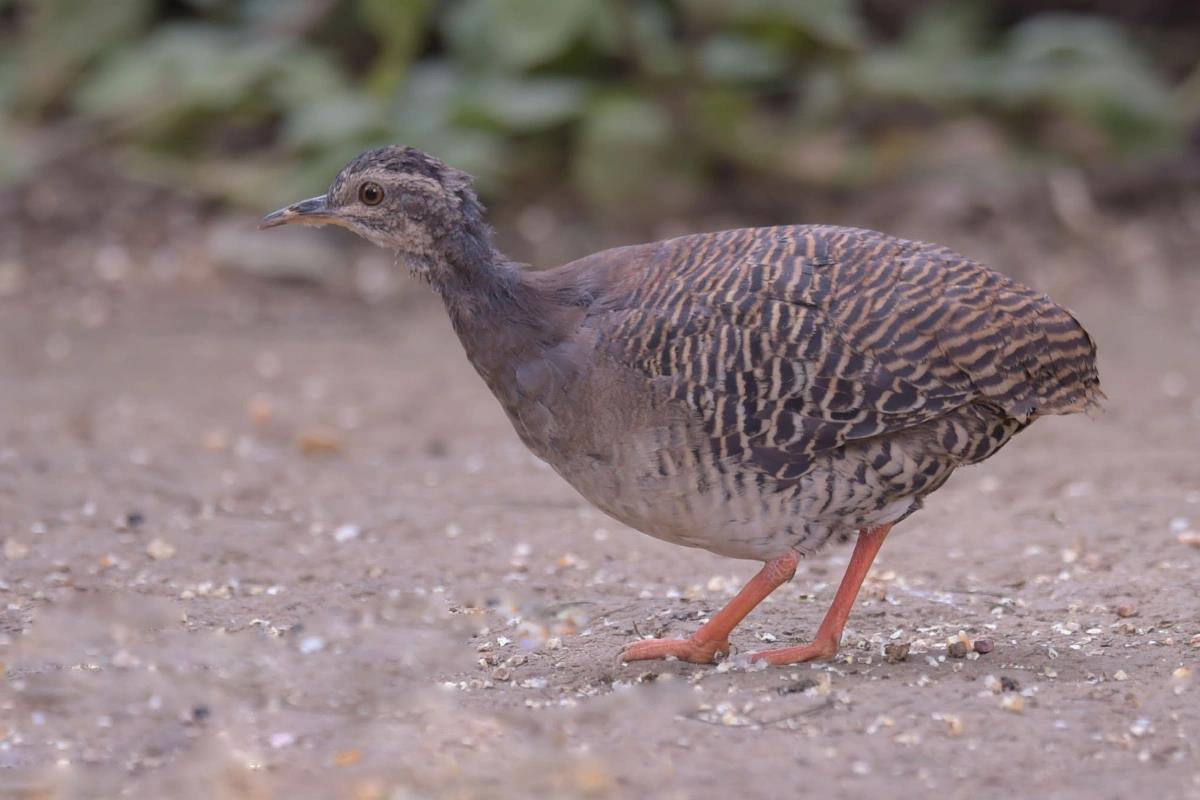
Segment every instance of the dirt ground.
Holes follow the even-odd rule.
[[[618,664],[616,651],[637,634],[687,635],[754,573],[756,566],[658,542],[603,517],[525,450],[464,358],[434,298],[409,290],[372,304],[326,288],[208,275],[143,276],[110,249],[81,254],[89,280],[50,280],[9,261],[0,266],[0,594],[0,798],[167,797],[178,798],[859,797],[1200,798],[1200,465],[1200,291],[1184,281],[1149,306],[1124,290],[1078,283],[1063,296],[1099,340],[1108,411],[1096,418],[1043,419],[986,464],[960,472],[889,540],[856,608],[836,663],[762,670],[663,663]],[[814,556],[734,634],[738,651],[802,641],[817,626],[849,553],[843,546]],[[948,659],[945,640],[958,634],[994,643],[991,653]],[[883,645],[908,643],[908,660],[889,663]]]

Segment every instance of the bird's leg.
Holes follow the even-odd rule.
[[[793,577],[799,558],[797,552],[789,550],[787,554],[765,563],[763,567],[728,604],[688,639],[652,639],[633,642],[622,650],[620,658],[625,662],[673,657],[683,661],[700,664],[713,663],[717,653],[727,654],[729,650],[729,634],[757,605],[773,591]]]
[[[860,531],[852,556],[830,607],[811,643],[801,646],[771,650],[755,653],[750,656],[753,661],[763,661],[770,665],[783,665],[808,661],[830,659],[837,653],[845,623],[864,580],[877,553],[891,528],[891,523],[879,527]]]

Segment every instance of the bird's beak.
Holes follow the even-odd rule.
[[[322,195],[304,200],[282,208],[267,215],[260,220],[258,228],[262,230],[288,224],[321,225],[338,222],[337,217],[330,211],[326,196]]]

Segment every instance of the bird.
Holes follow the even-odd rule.
[[[781,665],[834,658],[858,592],[885,538],[959,467],[986,460],[1040,416],[1091,412],[1102,400],[1094,340],[1072,314],[1047,296],[947,248],[862,229],[819,224],[733,229],[610,249],[553,268],[534,269],[512,262],[497,251],[471,176],[416,148],[392,145],[366,151],[344,166],[324,194],[279,209],[260,220],[260,229],[290,224],[339,226],[388,249],[439,296],[468,359],[499,402],[520,439],[588,501],[623,524],[665,541],[764,564],[731,601],[687,638],[638,639],[620,650],[623,663],[662,658],[707,665],[731,656],[731,631],[770,593],[793,578],[800,559],[833,542],[855,541],[845,574],[815,635],[807,643],[746,654],[751,662]]]

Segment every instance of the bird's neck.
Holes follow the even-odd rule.
[[[442,299],[448,315],[470,361],[495,393],[507,404],[516,364],[539,358],[540,351],[561,337],[561,304],[554,295],[543,290],[525,270],[509,261],[492,246],[486,227],[480,225],[479,229],[462,232],[442,247],[447,269],[437,270],[430,282]]]

